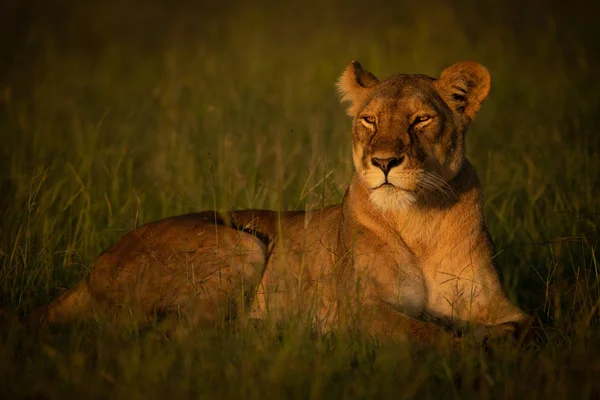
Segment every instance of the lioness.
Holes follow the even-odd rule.
[[[280,212],[248,210],[225,213],[207,212],[178,216],[146,224],[125,235],[97,258],[90,276],[37,313],[34,321],[52,324],[87,315],[93,310],[121,310],[141,321],[151,320],[157,315],[172,313],[184,318],[189,324],[235,317],[268,319],[305,318],[320,329],[356,324],[376,335],[406,335],[424,338],[434,337],[440,326],[485,328],[485,332],[504,334],[527,322],[528,317],[505,297],[494,262],[494,247],[484,221],[482,192],[476,172],[465,156],[465,132],[490,90],[490,76],[485,68],[476,62],[460,62],[444,70],[438,80],[424,75],[396,75],[381,81],[355,61],[346,68],[337,85],[352,121],[353,162],[356,170],[342,203],[314,212]]]

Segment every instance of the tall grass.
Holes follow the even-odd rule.
[[[600,219],[599,102],[592,18],[579,4],[456,1],[451,6],[442,1],[396,2],[377,0],[358,5],[340,1],[278,3],[115,2],[82,3],[62,0],[53,3],[8,1],[3,7],[0,80],[0,302],[9,319],[0,332],[0,392],[15,397],[61,398],[75,396],[144,398],[177,397],[293,398],[382,397],[422,398],[517,397],[587,398],[598,394],[599,306],[598,223]],[[125,232],[144,222],[196,210],[242,208],[307,209],[340,202],[351,176],[350,125],[333,87],[338,74],[355,58],[380,78],[399,72],[436,74],[458,60],[473,59],[485,64],[492,74],[492,92],[468,133],[468,153],[485,186],[487,222],[498,248],[498,259],[510,298],[541,321],[543,341],[535,344],[498,343],[488,350],[466,344],[457,351],[408,343],[382,343],[367,338],[332,335],[316,338],[290,327],[281,333],[255,328],[203,331],[179,341],[169,341],[158,333],[111,329],[100,324],[83,324],[52,332],[31,332],[13,317],[45,303],[87,273],[95,257]]]

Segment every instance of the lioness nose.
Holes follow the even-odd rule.
[[[398,158],[394,157],[390,158],[372,158],[371,161],[372,165],[379,168],[383,171],[386,176],[390,170],[395,167],[400,165],[404,160],[404,155]]]

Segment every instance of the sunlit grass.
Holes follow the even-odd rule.
[[[221,6],[104,4],[83,6],[62,2],[30,11],[28,34],[13,38],[13,57],[0,81],[0,301],[9,318],[0,331],[0,392],[20,397],[147,397],[274,398],[403,397],[410,398],[520,397],[585,398],[597,393],[599,306],[598,235],[600,180],[597,83],[587,81],[595,64],[577,27],[568,29],[566,10],[548,11],[528,5],[497,5],[494,12],[460,1],[453,7],[433,1],[406,4],[375,1],[368,7],[353,7],[343,2]],[[468,134],[468,153],[485,186],[487,223],[497,244],[497,258],[511,298],[543,323],[540,343],[518,346],[513,342],[496,344],[490,351],[468,344],[456,351],[407,343],[384,343],[340,334],[316,338],[292,326],[279,332],[258,328],[206,330],[175,342],[154,331],[113,330],[101,321],[49,332],[34,332],[21,325],[16,317],[44,303],[87,274],[95,257],[125,232],[142,223],[168,216],[199,210],[241,208],[304,209],[340,202],[351,176],[350,125],[335,92],[334,81],[353,58],[380,78],[398,72],[435,74],[456,61],[473,58],[490,68],[493,89]],[[509,18],[522,24],[515,27],[505,24]]]

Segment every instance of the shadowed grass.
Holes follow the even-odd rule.
[[[169,341],[158,333],[140,334],[134,329],[113,330],[100,321],[48,333],[31,332],[10,317],[0,331],[0,392],[15,397],[138,397],[285,398],[390,397],[420,398],[517,397],[587,398],[598,394],[597,371],[600,293],[598,263],[598,236],[600,183],[598,81],[591,78],[597,64],[590,13],[578,5],[512,2],[489,5],[462,0],[449,5],[432,0],[409,4],[377,0],[358,6],[343,2],[200,4],[181,2],[79,4],[64,0],[48,5],[39,1],[5,3],[1,55],[6,61],[0,71],[0,303],[10,316],[24,313],[49,300],[86,274],[97,254],[140,223],[196,210],[242,208],[305,209],[340,202],[351,176],[350,125],[335,92],[334,82],[350,60],[357,59],[380,78],[399,72],[438,75],[443,68],[459,60],[475,59],[490,69],[493,89],[468,134],[468,154],[484,182],[487,222],[498,249],[497,259],[511,298],[543,323],[540,344],[500,343],[487,350],[468,345],[456,351],[407,343],[378,343],[367,338],[338,335],[315,338],[299,328],[287,327],[281,335],[259,327],[201,332],[179,341]]]

